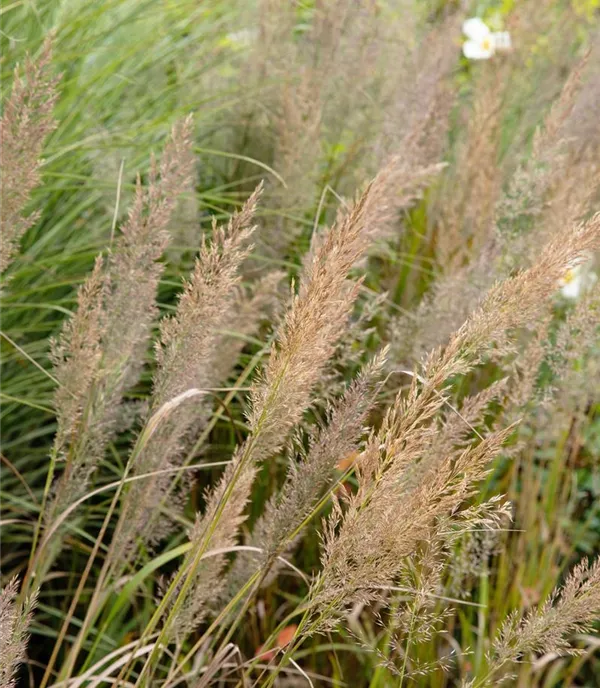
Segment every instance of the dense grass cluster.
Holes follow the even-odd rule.
[[[600,7],[595,0],[530,0],[474,3],[437,0],[207,0],[49,0],[43,3],[10,2],[2,11],[2,288],[0,688],[272,686],[450,687],[598,685],[600,598],[600,284],[596,277],[600,235]],[[470,62],[461,55],[462,21],[476,13],[511,41],[488,60]]]

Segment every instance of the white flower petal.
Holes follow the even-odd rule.
[[[491,32],[488,26],[478,17],[474,17],[466,20],[462,26],[463,33],[470,39],[478,42],[490,37]]]
[[[582,276],[575,276],[572,280],[565,284],[561,288],[561,293],[565,298],[570,299],[577,299],[582,289],[583,285],[583,281]]]
[[[240,47],[247,47],[251,45],[253,41],[256,36],[256,31],[249,29],[241,29],[241,30],[229,33],[226,37],[229,42],[237,45]]]
[[[597,274],[591,268],[593,262],[589,259],[582,262],[576,262],[571,265],[560,282],[560,292],[564,298],[574,300],[578,298],[583,293],[590,289],[595,284],[598,279]]]
[[[491,46],[491,42],[489,47],[484,47],[481,43],[471,40],[464,42],[462,49],[464,56],[469,59],[476,60],[489,59],[493,54],[493,49]]]

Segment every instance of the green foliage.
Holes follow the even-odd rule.
[[[579,63],[598,31],[597,0],[546,0],[541,14],[534,0],[474,3],[472,10],[495,30],[514,30],[514,51],[478,65],[460,57],[459,2],[231,2],[224,0],[49,0],[10,3],[2,10],[1,71],[7,103],[15,66],[40,56],[45,38],[53,33],[52,71],[61,74],[54,111],[57,127],[45,137],[40,179],[22,213],[39,212],[3,278],[0,352],[2,359],[2,600],[9,623],[0,636],[0,678],[22,659],[17,686],[88,685],[105,670],[120,685],[255,685],[399,686],[485,686],[512,679],[522,686],[594,685],[600,678],[593,624],[600,607],[598,569],[572,568],[600,548],[598,284],[594,288],[600,135],[594,112],[600,94],[598,46]],[[155,175],[153,159],[167,161],[172,126],[192,114],[194,170],[189,173],[183,137],[173,134],[177,164]],[[585,259],[581,297],[573,304],[556,291],[573,261]],[[66,324],[93,312],[99,302],[98,333],[85,323],[79,360]],[[152,260],[144,253],[164,230],[172,239]],[[65,442],[65,407],[81,394]],[[148,260],[146,293],[132,268]],[[136,318],[117,317],[143,302],[149,304]],[[66,373],[56,361],[56,343],[65,346]],[[149,214],[159,228],[141,242]],[[259,653],[283,643],[274,660]],[[566,654],[568,639],[581,654]],[[263,179],[262,197],[250,196]]]

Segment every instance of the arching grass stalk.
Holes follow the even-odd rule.
[[[56,642],[42,681],[39,688],[45,688],[49,679],[61,645],[66,635],[71,620],[99,549],[119,499],[129,473],[138,457],[161,423],[165,419],[181,404],[187,400],[202,394],[201,390],[191,389],[183,393],[174,399],[164,404],[149,420],[144,429],[140,434],[133,449],[118,487],[112,500],[81,578]],[[84,621],[61,672],[61,676],[69,676],[75,663],[77,655],[87,633],[87,627],[96,612],[96,604],[101,590],[102,574],[97,584]],[[117,541],[113,538],[109,551],[105,559],[103,570],[107,569],[111,562],[111,552]]]
[[[270,570],[285,549],[287,544],[292,543],[312,520],[325,506],[330,501],[332,494],[336,491],[338,487],[344,483],[353,472],[353,467],[349,467],[336,481],[329,490],[321,498],[312,509],[293,531],[287,534],[285,539],[281,544],[277,551],[272,552],[261,568],[254,576],[259,575],[259,576],[232,623],[228,629],[226,634],[220,645],[225,645],[230,641],[257,593],[260,589]]]
[[[216,424],[220,419],[237,393],[240,391],[243,384],[256,368],[258,364],[267,351],[267,348],[263,348],[256,353],[246,367],[238,377],[233,386],[226,396],[219,405],[219,408],[212,414],[210,419],[184,460],[182,465],[187,466],[192,462],[200,448],[204,446]],[[179,483],[179,475],[170,483],[161,499],[160,503],[150,515],[151,520],[156,518],[175,491]]]
[[[50,462],[46,478],[39,515],[34,532],[29,563],[23,582],[19,599],[24,599],[26,595],[30,593],[30,588],[34,585],[41,586],[43,575],[42,571],[49,566],[49,562],[45,561],[42,556],[46,551],[58,531],[54,528],[50,528],[41,539],[38,548],[37,544],[43,527],[44,519],[48,517],[47,508],[54,483],[54,477],[59,459],[58,448],[53,446],[50,456]],[[84,430],[76,445],[69,446],[66,464],[67,470],[80,447],[85,445],[87,434]],[[87,428],[86,420],[91,413],[95,391],[92,389],[86,403],[82,423],[83,429]]]
[[[277,399],[277,393],[287,370],[287,362],[282,368],[280,377],[273,387],[260,415],[255,431],[244,446],[242,454],[236,466],[233,474],[218,504],[217,509],[205,535],[197,548],[189,565],[183,565],[174,578],[140,638],[140,644],[145,641],[147,634],[154,631],[167,608],[173,594],[177,591],[177,595],[167,616],[157,641],[155,648],[148,658],[137,681],[142,681],[146,673],[150,676],[147,681],[151,680],[156,661],[170,630],[170,625],[184,601],[187,593],[194,581],[194,574],[203,555],[209,546],[211,539],[219,523],[228,501],[234,490],[239,478],[252,459],[252,452],[260,436],[262,427],[269,413],[272,402]]]
[[[223,405],[213,413],[210,420],[193,447],[188,453],[182,467],[174,469],[167,469],[167,473],[173,472],[178,474],[191,467],[189,465],[195,456],[199,448],[203,446],[209,435],[219,419],[223,414],[223,408],[228,405],[245,381],[253,371],[258,363],[265,353],[265,349],[261,349],[252,359],[236,380],[236,382],[223,401]],[[163,503],[165,503],[177,484],[177,478],[171,482],[167,491],[156,511],[159,512]],[[219,465],[226,465],[231,462],[224,462],[205,464],[200,464],[196,467],[211,467]],[[93,651],[99,641],[97,638],[85,664],[84,668],[88,665],[93,655]],[[109,615],[103,625],[103,630],[105,630],[110,622],[112,617]],[[113,576],[109,573],[103,576],[103,580]],[[138,477],[135,477],[128,480],[134,480]]]
[[[260,586],[259,577],[263,577],[265,570],[255,571],[251,576],[236,593],[213,621],[180,662],[171,678],[183,672],[185,664],[191,660],[207,639],[221,624],[243,598],[250,602]],[[331,493],[350,475],[353,469],[349,469],[335,484],[329,492],[323,496],[319,503],[315,506],[311,514],[307,516],[294,533],[290,535],[288,539],[293,540],[322,508],[329,501]],[[265,647],[276,638],[278,631],[282,628],[300,612],[296,611],[286,617],[276,628],[265,643]],[[236,614],[236,619],[232,627],[237,627],[243,618],[243,612]],[[229,633],[226,639],[219,644],[224,645],[232,637]]]
[[[326,617],[328,613],[336,608],[338,601],[334,600],[326,607],[320,610],[316,618],[311,623],[311,618],[314,612],[314,606],[311,604],[310,599],[320,592],[324,579],[320,578],[309,594],[309,600],[307,607],[303,611],[300,607],[295,613],[304,612],[299,622],[295,633],[291,641],[286,647],[283,656],[264,684],[264,688],[271,688],[275,681],[279,673],[289,661],[294,653],[303,642],[309,636],[319,627],[322,618]],[[250,675],[254,665],[259,658],[255,658],[248,668],[246,675]]]

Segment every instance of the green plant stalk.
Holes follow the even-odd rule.
[[[212,632],[218,627],[221,621],[227,617],[229,613],[246,594],[246,593],[256,582],[258,576],[261,575],[261,571],[256,571],[243,587],[225,607],[184,658],[180,664],[178,671],[182,671],[183,664],[189,662]],[[288,536],[288,541],[293,540],[325,505],[329,500],[332,491],[348,477],[353,470],[352,466],[344,475],[340,477],[329,492],[325,494],[303,521],[292,534]],[[296,616],[296,612],[289,614],[279,625],[278,629],[287,624],[287,622]],[[247,598],[247,601],[252,599],[252,597],[260,587],[260,583],[251,590]],[[241,611],[237,616],[234,624],[237,628],[243,617]],[[224,640],[220,642],[220,646],[226,645],[233,632]],[[265,645],[276,637],[277,629],[269,638]],[[262,574],[267,575],[268,569],[263,569]]]
[[[386,670],[384,666],[378,664],[371,680],[369,684],[369,688],[379,688],[383,675]],[[389,642],[392,636],[391,628],[388,626],[385,631],[383,639],[384,644],[384,648],[383,652],[387,658],[389,655]],[[398,600],[394,600],[390,615],[391,616],[396,612],[399,606]],[[411,634],[412,630],[414,615],[414,611],[411,620]],[[404,674],[404,663],[402,671],[402,677]],[[405,656],[405,660],[408,653],[408,647]]]
[[[61,645],[66,635],[72,617],[79,601],[80,596],[109,524],[120,497],[121,492],[131,466],[134,462],[130,462],[127,466],[122,478],[121,483],[115,493],[105,517],[94,547],[89,557],[85,568],[60,631],[40,687],[44,688],[49,679]],[[70,674],[75,662],[80,648],[85,638],[86,626],[90,613],[94,608],[97,600],[96,589],[83,624],[78,634],[77,638],[61,671],[61,676]],[[105,563],[110,561],[110,554],[115,541],[113,540],[106,558]],[[132,453],[132,460],[135,453]]]
[[[329,611],[335,608],[336,604],[339,600],[334,599],[325,610],[321,611],[316,619],[304,633],[304,628],[308,623],[311,614],[313,610],[311,604],[306,608],[297,628],[292,640],[285,649],[284,655],[279,663],[271,673],[263,688],[271,688],[281,670],[288,662],[297,648],[304,642],[304,635],[309,635],[316,629],[321,618]],[[322,588],[322,578],[314,591],[317,592]]]
[[[44,489],[39,515],[34,533],[34,537],[31,549],[32,554],[27,571],[24,578],[21,594],[23,600],[30,591],[30,587],[34,579],[38,578],[40,574],[39,568],[43,553],[51,541],[51,537],[44,536],[40,542],[40,546],[36,549],[37,544],[42,527],[46,508],[53,483],[55,471],[58,461],[58,456],[54,447],[50,456],[50,463]],[[95,386],[88,399],[82,421],[83,431],[76,446],[70,448],[66,466],[67,471],[71,465],[74,459],[86,445],[88,424],[95,397]],[[38,587],[43,583],[40,579]],[[47,563],[41,565],[48,567]]]
[[[20,604],[24,600],[30,589],[31,584],[36,577],[36,569],[39,556],[37,552],[37,545],[40,535],[49,494],[52,484],[57,461],[56,452],[53,451],[50,458],[50,464],[47,475],[42,498],[39,515],[35,525],[31,547],[31,554],[27,570],[24,577],[20,597]]]
[[[182,567],[171,583],[140,639],[140,645],[145,638],[147,633],[152,633],[166,610],[170,598],[181,582],[181,587],[162,628],[155,647],[143,666],[138,682],[148,671],[150,681],[163,643],[165,643],[172,621],[185,599],[186,594],[193,583],[195,572],[203,555],[208,547],[228,501],[243,470],[252,456],[252,451],[259,437],[264,423],[289,366],[289,362],[294,353],[292,349],[280,375],[270,394],[258,420],[256,429],[249,441],[229,483],[220,500],[214,517],[202,542],[194,555],[190,565]]]
[[[400,676],[400,688],[402,688],[404,681],[407,664],[410,651],[416,618],[415,614],[416,610],[414,603],[413,605],[411,615],[411,619],[410,623],[408,636],[404,653]]]
[[[104,520],[98,538],[86,565],[85,574],[82,578],[72,602],[71,606],[73,613],[90,571],[119,499],[129,473],[139,456],[163,419],[183,401],[190,397],[201,393],[197,390],[189,390],[163,406],[150,418],[142,432],[139,436],[133,449],[123,475]],[[96,613],[96,604],[100,594],[102,583],[104,579],[102,575],[111,565],[111,554],[117,542],[117,538],[113,538],[84,621],[61,672],[61,676],[70,675],[92,619]],[[49,663],[40,688],[44,688],[48,680],[61,643],[70,622],[70,618],[68,614],[53,653],[53,660]]]
[[[288,543],[293,541],[302,531],[308,524],[321,510],[329,500],[333,491],[349,477],[354,472],[351,466],[333,485],[331,489],[327,491],[303,520],[292,532],[287,534],[284,541],[263,565],[260,572],[260,577],[247,597],[241,610],[236,616],[235,620],[229,629],[225,637],[221,642],[221,646],[226,645],[231,639],[235,631],[241,622],[251,603],[276,560],[282,555],[285,550]]]
[[[184,467],[192,462],[198,451],[205,443],[219,419],[223,416],[224,410],[234,398],[238,391],[238,388],[245,382],[256,367],[256,366],[265,353],[265,349],[261,349],[251,360],[242,373],[238,376],[233,389],[229,392],[216,412],[212,414],[211,418],[192,448],[188,453],[183,463]],[[157,507],[156,512],[159,513],[168,500],[178,483],[178,477],[170,484],[160,503]]]

